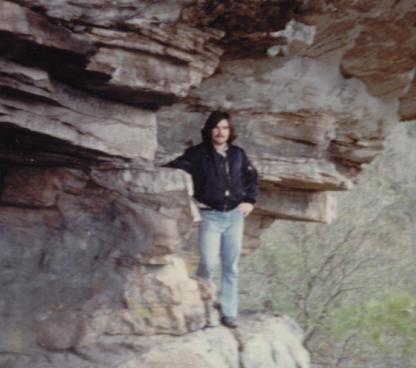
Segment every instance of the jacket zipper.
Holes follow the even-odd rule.
[[[225,188],[226,186],[225,194],[224,211],[227,211],[228,207],[228,202],[230,194],[230,170],[228,158],[228,154],[226,154],[224,163],[225,167]]]

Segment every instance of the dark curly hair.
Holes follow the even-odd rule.
[[[201,130],[201,134],[203,142],[210,144],[212,135],[211,132],[221,120],[227,120],[229,124],[230,132],[229,137],[227,141],[229,143],[233,142],[237,137],[235,132],[235,128],[231,121],[229,113],[221,111],[214,111],[210,113],[210,114],[205,123],[203,128]]]

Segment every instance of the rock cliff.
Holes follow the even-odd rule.
[[[308,367],[308,357],[301,345],[301,333],[293,322],[281,317],[247,316],[237,335],[218,327],[218,315],[212,304],[214,291],[188,275],[187,265],[177,256],[185,251],[199,217],[190,199],[192,192],[190,178],[180,171],[158,167],[199,140],[199,127],[213,109],[230,110],[238,128],[240,145],[246,149],[261,174],[261,190],[256,210],[246,223],[246,253],[259,246],[259,234],[276,219],[330,222],[336,210],[329,192],[350,189],[361,168],[381,151],[383,140],[395,122],[415,119],[416,10],[412,1],[277,0],[273,1],[160,0],[156,1],[17,0],[0,2],[0,245],[2,256],[0,260],[0,365],[7,367],[162,367],[179,365],[197,367]],[[166,335],[182,335],[173,340]]]

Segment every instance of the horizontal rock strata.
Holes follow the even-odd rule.
[[[69,143],[73,146],[97,151],[96,156],[105,155],[120,156],[149,162],[153,160],[157,145],[155,138],[156,128],[155,116],[152,112],[112,102],[105,102],[100,99],[52,80],[46,72],[38,68],[34,69],[0,59],[0,66],[2,70],[0,77],[0,112],[3,121],[14,126],[53,137]],[[136,145],[138,141],[147,142],[141,146]]]
[[[110,29],[100,22],[100,17],[89,19],[87,23],[84,17],[85,3],[66,5],[70,8],[79,6],[76,12],[65,14],[65,7],[52,10],[56,4],[30,2],[29,6],[34,10],[8,1],[1,1],[0,6],[0,39],[4,46],[0,50],[0,55],[27,66],[39,67],[49,72],[54,78],[76,87],[131,104],[137,104],[152,108],[175,101],[179,97],[185,97],[191,87],[199,85],[202,79],[213,73],[219,62],[222,51],[209,42],[221,37],[223,33],[213,31],[206,33],[186,26],[178,27],[162,24],[153,24],[145,17],[128,17],[123,20],[113,20],[115,29]],[[42,13],[47,9],[53,13],[52,18]],[[96,3],[93,7],[95,15],[99,10]]]
[[[182,153],[185,148],[200,142],[200,128],[211,111],[219,109],[231,112],[239,137],[236,143],[245,149],[260,173],[260,192],[254,213],[246,220],[245,254],[259,247],[262,234],[275,219],[330,222],[335,216],[335,204],[328,192],[350,189],[363,168],[383,149],[383,141],[396,121],[415,119],[415,8],[412,0],[394,0],[358,2],[317,0],[237,1],[198,0],[162,1],[9,0],[0,2],[0,319],[0,365],[15,368],[58,367],[155,367],[168,366],[217,367],[309,367],[307,354],[301,346],[302,335],[292,322],[281,318],[247,317],[236,334],[218,326],[218,311],[212,306],[217,293],[208,285],[187,275],[193,266],[177,256],[195,248],[195,230],[200,216],[192,201],[192,181],[188,174],[159,166]]]

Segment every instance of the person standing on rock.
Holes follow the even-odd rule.
[[[222,270],[220,302],[221,320],[222,324],[231,328],[237,327],[238,300],[238,263],[242,246],[244,223],[244,218],[250,214],[254,206],[258,189],[258,175],[243,149],[231,143],[237,138],[228,113],[216,111],[210,114],[201,132],[203,142],[186,150],[183,155],[170,162],[164,166],[185,170],[192,176],[194,187],[194,197],[199,208],[202,220],[199,229],[199,236],[200,258],[197,270],[197,276],[209,282],[213,282],[214,271],[220,258]]]

